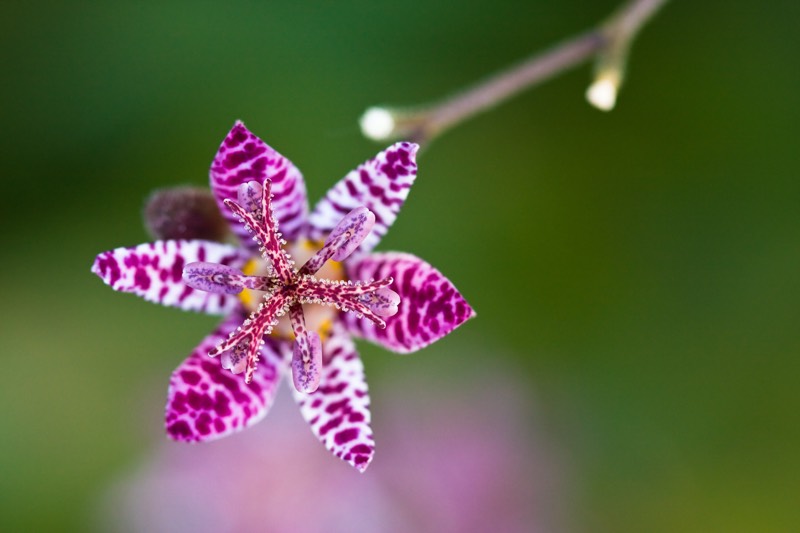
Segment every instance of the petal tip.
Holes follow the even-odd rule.
[[[357,469],[356,470],[361,474],[364,474],[366,471],[368,467],[371,462],[372,456],[370,456],[370,458],[365,462],[361,464],[357,464],[353,466]]]

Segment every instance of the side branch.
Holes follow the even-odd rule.
[[[405,109],[374,107],[367,110],[361,118],[360,125],[364,135],[374,140],[382,141],[401,138],[424,144],[448,129],[499,104],[525,89],[535,86],[592,58],[597,58],[595,80],[587,92],[587,99],[598,108],[605,110],[612,109],[623,77],[625,62],[630,44],[643,26],[667,0],[631,0],[615,13],[608,21],[504,70],[469,88],[437,103]]]

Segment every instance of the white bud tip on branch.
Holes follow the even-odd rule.
[[[373,107],[366,110],[361,117],[359,122],[363,135],[372,140],[379,141],[388,139],[394,131],[396,125],[395,120],[391,112],[384,108]]]
[[[586,97],[589,103],[600,110],[607,111],[611,111],[615,106],[617,94],[617,84],[609,78],[600,78],[589,86],[586,92]]]

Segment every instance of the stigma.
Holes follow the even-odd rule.
[[[347,280],[341,263],[354,252],[369,234],[375,222],[375,215],[365,207],[358,207],[344,216],[321,245],[302,239],[290,245],[283,239],[271,207],[271,180],[266,180],[263,186],[254,181],[242,184],[237,191],[237,201],[225,200],[225,204],[239,219],[258,244],[261,257],[252,259],[242,271],[221,264],[201,262],[186,264],[183,273],[183,280],[193,288],[219,294],[239,294],[247,317],[236,330],[209,352],[210,357],[220,356],[222,366],[235,374],[244,372],[247,384],[252,380],[265,336],[272,334],[293,339],[291,368],[295,388],[300,392],[311,393],[317,389],[322,371],[322,341],[339,312],[352,312],[384,329],[384,318],[396,314],[400,301],[399,294],[388,288],[393,278],[359,281]]]

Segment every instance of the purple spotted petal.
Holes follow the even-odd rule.
[[[134,293],[150,301],[187,310],[216,314],[229,313],[239,305],[238,297],[232,295],[208,293],[188,286],[182,279],[184,265],[202,260],[241,269],[249,257],[244,250],[227,245],[207,241],[168,240],[145,244],[132,248],[119,248],[97,255],[91,270],[115,290]]]
[[[268,178],[272,180],[272,192],[274,196],[272,204],[273,211],[278,220],[280,229],[286,239],[295,239],[306,222],[308,210],[305,185],[301,173],[292,163],[253,134],[238,120],[221,145],[210,168],[210,184],[220,210],[228,221],[232,229],[240,238],[243,243],[257,254],[257,246],[246,231],[224,205],[226,199],[238,201],[238,186],[250,181],[255,181],[261,184]]]
[[[367,321],[358,319],[350,314],[342,314],[341,318],[350,332],[399,353],[409,353],[422,348],[446,335],[467,320],[475,315],[474,311],[450,281],[431,265],[410,254],[392,252],[388,253],[373,254],[348,265],[348,274],[351,279],[361,279],[393,277],[394,281],[389,287],[399,295],[401,301],[397,314],[386,319],[386,328],[382,329]]]
[[[207,352],[239,326],[243,317],[235,312],[198,346],[193,352],[174,372],[170,380],[166,410],[166,430],[169,436],[175,440],[192,442],[211,440],[225,436],[255,423],[265,415],[272,403],[285,359],[280,342],[268,338],[262,349],[262,360],[250,384],[246,384],[244,379],[232,375],[221,367],[220,361],[208,357]]]
[[[307,395],[293,390],[294,396],[300,407],[301,413],[311,426],[312,431],[333,454],[349,463],[361,472],[367,468],[374,454],[374,442],[370,425],[369,397],[362,363],[350,337],[339,324],[333,327],[332,335],[323,342],[323,374],[317,391]]]
[[[374,213],[376,221],[373,229],[358,249],[359,254],[371,251],[386,233],[396,217],[416,177],[417,166],[415,156],[419,145],[404,142],[393,145],[348,174],[332,188],[322,200],[317,204],[309,218],[311,238],[322,239],[333,230],[342,217],[358,206],[364,206]]]

